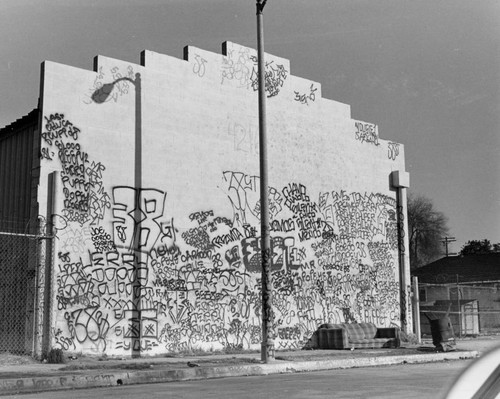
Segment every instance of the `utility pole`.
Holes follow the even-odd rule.
[[[458,317],[458,324],[459,334],[459,338],[462,338],[462,321],[461,312],[460,295],[459,276],[457,273],[456,277],[456,281],[457,287],[456,285],[457,293],[457,297]]]
[[[421,336],[420,313],[420,299],[419,290],[418,277],[414,275],[412,279],[413,281],[413,309],[414,315],[413,319],[414,325],[414,332],[420,345],[421,341]]]
[[[135,80],[128,77],[121,77],[109,83],[103,85],[93,93],[91,97],[94,102],[98,104],[104,103],[111,93],[115,85],[123,81],[127,81],[135,86],[135,146],[134,187],[136,191],[135,199],[136,204],[133,215],[135,221],[142,220],[143,216],[141,209],[143,198],[141,193],[142,189],[142,105],[142,82],[140,73],[135,73]],[[143,252],[139,250],[140,232],[136,231],[131,245],[136,251],[137,255],[134,264],[134,276],[132,290],[132,301],[134,314],[131,327],[133,331],[131,343],[132,357],[137,358],[141,356],[141,297],[143,273],[147,266],[147,261]]]
[[[450,256],[449,255],[448,246],[449,243],[454,242],[456,241],[455,237],[445,237],[441,239],[441,243],[442,242],[444,246],[445,244],[446,257]]]
[[[258,79],[259,119],[259,155],[260,177],[260,210],[261,232],[261,251],[262,269],[261,273],[262,295],[262,331],[261,358],[262,362],[268,363],[274,359],[275,355],[273,328],[272,296],[271,249],[269,222],[268,178],[267,167],[268,160],[267,155],[266,109],[265,71],[264,48],[263,21],[263,10],[267,0],[257,0],[256,6],[257,14]]]

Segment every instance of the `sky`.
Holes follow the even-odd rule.
[[[500,242],[500,41],[500,1],[493,0],[268,0],[264,13],[265,51],[290,60],[292,74],[322,83],[323,97],[350,104],[353,118],[377,124],[381,138],[405,144],[406,169],[410,174],[412,194],[425,196],[448,218],[449,236],[456,238],[449,251],[457,253],[468,240],[488,239],[493,243]],[[23,116],[37,106],[41,62],[48,60],[91,70],[94,56],[102,55],[140,64],[140,51],[145,49],[182,58],[183,46],[190,45],[218,53],[225,40],[256,48],[255,0],[0,0],[0,128]]]

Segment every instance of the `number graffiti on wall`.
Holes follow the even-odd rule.
[[[399,150],[400,145],[399,143],[391,142],[389,142],[388,145],[388,158],[391,160],[396,160],[397,156],[398,157],[400,149]]]
[[[254,154],[258,154],[259,149],[258,136],[258,127],[251,125],[247,127],[237,122],[233,122],[228,124],[228,135],[232,136],[234,141],[234,150]]]
[[[308,94],[303,93],[303,94],[297,91],[294,91],[295,96],[294,100],[301,103],[302,104],[309,105],[309,101],[314,102],[316,98],[316,94],[314,93],[318,90],[317,89],[314,85],[315,84],[311,84]]]
[[[193,73],[200,77],[202,77],[205,75],[206,69],[207,60],[197,54],[195,54],[195,63],[193,66]]]

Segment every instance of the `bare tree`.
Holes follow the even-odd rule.
[[[416,196],[409,194],[408,199],[408,221],[410,254],[410,264],[412,269],[418,268],[431,262],[443,255],[443,249],[441,243],[442,237],[446,235],[448,231],[446,216],[441,212],[435,210],[431,200],[422,195]]]

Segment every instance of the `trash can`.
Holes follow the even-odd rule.
[[[455,337],[452,324],[449,317],[445,315],[445,317],[437,319],[432,320],[428,319],[430,324],[433,343],[437,349],[444,352],[456,350],[456,346]]]

